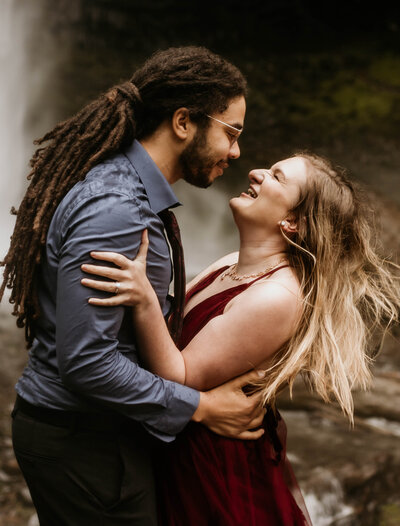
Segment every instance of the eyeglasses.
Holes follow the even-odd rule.
[[[205,114],[207,117],[223,125],[231,130],[235,132],[234,134],[230,133],[230,138],[231,145],[232,147],[239,138],[244,128],[240,129],[235,127],[231,125],[213,117],[207,114]]]

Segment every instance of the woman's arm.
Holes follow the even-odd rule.
[[[182,352],[186,370],[186,385],[206,390],[254,368],[266,368],[265,364],[294,333],[301,308],[301,301],[294,291],[277,282],[265,281],[254,285],[234,298],[227,306],[222,314],[211,319],[205,326],[189,343]]]
[[[159,307],[154,301],[137,305],[134,309],[134,321],[139,340],[140,347],[143,351],[146,364],[152,371],[166,378],[174,380],[200,390],[207,390],[223,383],[262,364],[289,339],[295,328],[296,316],[296,297],[279,283],[265,282],[248,289],[239,295],[228,305],[223,314],[215,317],[208,322],[180,353],[170,337]]]
[[[177,381],[201,390],[209,389],[256,367],[266,360],[288,340],[293,333],[301,306],[298,289],[289,279],[284,286],[275,280],[260,282],[235,297],[227,306],[224,313],[214,318],[197,334],[183,351],[179,351],[171,339],[155,294],[145,275],[147,242],[145,238],[136,260],[131,261],[117,254],[103,254],[93,256],[118,264],[123,270],[106,267],[85,266],[83,270],[121,281],[121,293],[106,300],[90,299],[93,305],[109,305],[126,304],[134,306],[133,313],[136,331],[143,358],[152,371],[165,378]],[[111,292],[115,291],[115,284],[90,280],[83,280],[83,284]]]
[[[115,281],[99,281],[87,278],[81,280],[82,285],[115,294],[109,298],[90,298],[88,303],[98,306],[110,306],[125,305],[132,306],[136,337],[144,364],[150,371],[166,379],[185,384],[186,370],[182,354],[176,346],[170,336],[157,296],[146,275],[146,261],[148,246],[148,237],[147,230],[143,230],[142,241],[136,258],[132,261],[120,254],[112,252],[90,253],[93,258],[114,263],[121,268],[104,267],[86,264],[82,266],[82,270],[87,273],[105,277]],[[118,294],[115,296],[116,283],[118,283]]]

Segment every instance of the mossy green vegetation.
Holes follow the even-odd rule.
[[[400,504],[389,504],[382,506],[381,511],[381,518],[380,516],[379,526],[398,526],[400,523]]]

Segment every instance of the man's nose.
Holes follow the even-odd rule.
[[[240,148],[238,142],[236,141],[231,147],[229,153],[229,158],[234,159],[236,159],[240,157]]]

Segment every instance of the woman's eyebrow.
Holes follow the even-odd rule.
[[[286,181],[286,177],[284,172],[279,168],[274,168],[273,170],[269,170],[271,171],[278,175],[282,176],[284,180],[285,179]]]

